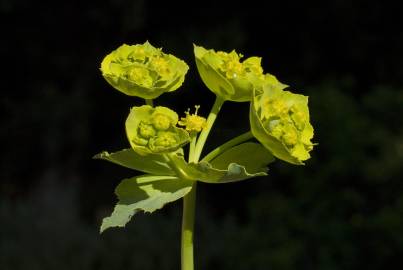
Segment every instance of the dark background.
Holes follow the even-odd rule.
[[[110,213],[116,200],[112,191],[120,180],[137,173],[105,162],[90,159],[93,155],[103,150],[113,151],[128,147],[124,132],[124,121],[131,106],[142,104],[140,99],[125,96],[111,88],[100,75],[99,66],[103,57],[123,43],[133,44],[147,41],[185,60],[191,67],[181,90],[161,96],[156,103],[171,107],[180,113],[196,104],[202,104],[200,113],[206,116],[215,97],[203,85],[197,73],[193,58],[192,43],[221,50],[236,50],[248,56],[263,56],[263,68],[291,86],[294,92],[309,95],[311,117],[318,143],[305,167],[290,165],[280,161],[272,164],[269,177],[226,185],[199,184],[196,231],[196,269],[368,269],[387,269],[397,264],[400,268],[403,254],[403,70],[401,9],[385,1],[353,1],[343,0],[315,3],[304,1],[269,3],[263,1],[231,2],[192,2],[176,5],[171,1],[110,0],[93,2],[0,0],[2,78],[0,106],[1,111],[0,216],[0,270],[33,269],[179,269],[180,203],[176,202],[151,215],[138,214],[125,229],[112,229],[99,236],[98,230],[101,219]],[[210,149],[248,129],[248,104],[226,103],[208,142]]]

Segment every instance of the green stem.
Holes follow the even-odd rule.
[[[183,202],[182,230],[181,245],[181,270],[194,270],[193,240],[194,230],[195,215],[196,193],[197,182],[195,181],[190,192],[184,197]],[[198,139],[196,140],[197,136],[192,137],[189,153],[189,162],[198,162],[205,143],[219,111],[224,102],[224,100],[218,97],[217,97],[210,113],[207,119],[207,125],[200,134]]]
[[[194,161],[197,162],[199,159],[205,143],[212,127],[223,104],[225,100],[217,96],[215,102],[209,115],[206,122],[206,128],[204,128],[200,134],[196,145]]]
[[[252,138],[253,138],[251,131],[248,131],[232,139],[221,145],[215,149],[205,156],[202,160],[205,161],[209,162],[210,161],[220,154],[227,150],[228,149],[239,144]]]
[[[175,159],[174,161],[173,155],[177,155],[173,153],[166,153],[168,154],[163,154],[163,156],[170,167],[176,174],[178,177],[184,180],[188,180],[187,181],[191,180],[185,171],[181,168],[175,164]]]
[[[153,99],[145,99],[146,106],[147,105],[148,105],[152,107],[153,107]]]
[[[195,215],[196,192],[197,182],[195,181],[192,186],[191,191],[184,197],[183,202],[182,232],[181,239],[181,270],[194,270],[193,240],[193,235]],[[197,136],[196,134],[192,134],[191,139],[189,151],[189,162],[193,162],[196,144]]]
[[[190,192],[184,197],[183,202],[183,209],[182,226],[181,249],[181,270],[194,270],[193,242],[195,213],[196,196],[196,192],[197,182],[195,181]]]
[[[195,154],[194,156],[195,150],[197,139],[197,134],[191,134],[191,140],[189,150],[189,155],[188,160],[189,164],[191,162],[195,162],[194,160]]]

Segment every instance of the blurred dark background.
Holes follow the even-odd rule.
[[[226,185],[199,185],[196,230],[197,269],[322,269],[387,269],[397,264],[400,268],[403,254],[403,40],[401,10],[387,1],[354,1],[342,0],[313,3],[303,1],[270,3],[261,1],[235,2],[192,2],[176,5],[171,1],[114,0],[93,2],[0,0],[2,78],[0,107],[1,111],[0,216],[0,270],[45,269],[180,269],[179,249],[181,205],[178,201],[151,215],[138,214],[125,229],[112,229],[99,236],[98,231],[101,219],[110,213],[116,201],[113,190],[120,180],[137,173],[105,162],[90,159],[93,155],[103,150],[113,151],[128,147],[124,132],[124,121],[131,106],[142,104],[140,99],[127,97],[111,88],[100,75],[99,66],[103,57],[123,43],[136,44],[148,40],[154,45],[185,60],[191,69],[181,90],[161,96],[156,103],[174,108],[180,113],[196,104],[202,104],[200,113],[206,116],[215,96],[206,90],[198,76],[193,58],[192,43],[221,50],[236,50],[248,56],[262,56],[264,69],[292,87],[293,91],[310,96],[311,119],[315,129],[315,141],[319,143],[305,167],[289,165],[279,161],[272,165],[269,177]],[[227,103],[224,107],[209,140],[210,149],[248,129],[248,104]]]

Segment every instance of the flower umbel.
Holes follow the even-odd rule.
[[[124,44],[108,55],[103,60],[101,64],[101,70],[104,77],[114,88],[130,96],[136,96],[147,99],[153,99],[165,92],[173,91],[180,87],[189,68],[186,63],[172,55],[163,53],[161,49],[157,49],[147,42],[143,44],[131,45]]]
[[[176,127],[178,120],[178,115],[173,111],[165,107],[158,107],[154,108],[148,105],[144,105],[139,107],[133,107],[126,121],[126,133],[133,150],[142,155],[153,153],[165,153],[172,152],[189,142],[189,133],[183,129]]]
[[[282,86],[278,85],[266,84],[259,92],[255,91],[250,113],[251,130],[254,136],[269,150],[278,158],[294,164],[303,164],[304,161],[310,158],[309,152],[313,149],[313,144],[311,140],[313,136],[313,128],[309,121],[308,97],[282,90]]]
[[[185,129],[189,132],[195,132],[197,133],[201,131],[207,126],[206,120],[207,119],[198,115],[198,110],[200,107],[199,105],[195,105],[195,112],[194,114],[190,114],[190,108],[189,110],[185,112],[186,116],[181,118],[181,119],[178,123],[179,125],[184,126],[185,126]]]

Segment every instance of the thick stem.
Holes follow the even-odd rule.
[[[199,159],[205,143],[212,127],[223,104],[225,100],[217,96],[215,102],[209,115],[206,122],[206,128],[201,132],[197,141],[195,152],[195,157],[194,159],[196,163]]]
[[[193,235],[195,215],[196,193],[197,182],[194,182],[191,191],[184,197],[183,202],[183,209],[182,226],[181,249],[181,270],[194,270],[193,242]]]
[[[191,190],[183,199],[183,209],[181,239],[181,270],[194,270],[193,240],[193,234],[195,215],[196,192],[197,182],[195,181],[192,186]],[[193,163],[197,137],[196,133],[191,137],[191,141],[189,151],[189,156],[188,161]]]
[[[251,131],[249,131],[240,135],[221,145],[215,149],[205,156],[202,160],[205,161],[209,162],[210,161],[220,154],[227,150],[228,149],[239,144],[252,138],[253,138]]]

